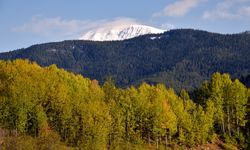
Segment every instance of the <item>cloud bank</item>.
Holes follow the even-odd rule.
[[[90,30],[102,27],[103,30],[107,30],[113,27],[113,26],[124,25],[137,24],[141,24],[136,19],[123,17],[110,20],[68,20],[60,18],[61,17],[48,18],[40,16],[34,16],[30,21],[24,24],[17,27],[12,28],[13,33],[14,32],[21,33],[29,33],[34,34],[39,36],[52,37],[59,37],[71,39],[75,39],[79,38],[82,34]]]
[[[52,18],[48,18],[40,16],[35,16],[33,17],[32,17],[31,21],[24,24],[20,26],[12,28],[13,33],[14,32],[25,33],[30,33],[42,36],[51,36],[55,35],[62,36],[72,36],[78,34],[87,30],[91,28],[93,28],[106,21],[104,20],[93,21],[85,20],[66,20],[59,17]]]
[[[83,36],[86,32],[91,31],[104,32],[108,30],[110,30],[114,27],[121,27],[130,25],[143,24],[143,23],[133,18],[121,17],[113,19],[105,20],[69,20],[63,19],[59,17],[52,18],[48,18],[40,16],[34,16],[30,21],[24,24],[17,27],[12,28],[12,31],[18,33],[28,33],[33,34],[37,36],[41,36],[46,38],[62,40],[73,39],[78,39]],[[159,27],[162,29],[170,29],[174,28],[174,26],[170,24],[164,24]]]
[[[166,6],[163,10],[152,15],[156,17],[159,16],[177,17],[180,17],[186,15],[190,10],[191,12],[191,9],[196,7],[200,4],[199,3],[203,1],[204,0],[179,0],[175,2]]]
[[[114,27],[118,27],[118,26],[122,28],[122,27],[130,25],[143,24],[141,23],[135,19],[131,18],[115,18],[117,19],[109,20],[108,20],[104,22],[95,28],[95,30],[99,32],[103,32],[111,29]]]
[[[246,18],[250,16],[250,1],[248,0],[224,0],[216,4],[215,9],[205,11],[202,16],[203,19],[211,20],[224,19],[230,20],[241,19],[248,19]]]

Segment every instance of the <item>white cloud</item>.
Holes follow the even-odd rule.
[[[239,15],[242,16],[250,17],[250,6],[245,6],[241,8],[240,8],[238,12]]]
[[[109,20],[101,24],[96,27],[97,31],[100,32],[106,31],[112,29],[113,27],[117,27],[117,26],[121,27],[131,25],[137,24],[141,24],[140,22],[135,19],[131,18],[115,18],[117,19]]]
[[[34,16],[30,21],[20,26],[12,28],[13,33],[14,32],[25,33],[31,33],[39,36],[52,37],[61,37],[61,39],[66,39],[64,38],[72,39],[80,37],[82,34],[90,30],[101,27],[101,26],[105,28],[102,29],[107,29],[113,27],[111,26],[120,25],[132,24],[136,24],[140,23],[136,20],[131,18],[116,18],[112,20],[69,20],[63,19],[59,17],[52,18],[48,18],[40,16]]]
[[[30,33],[35,35],[44,37],[47,39],[60,40],[75,39],[79,39],[83,35],[89,31],[95,31],[102,32],[106,30],[110,30],[111,28],[119,26],[119,27],[128,26],[126,25],[144,24],[133,18],[122,17],[108,20],[69,20],[63,19],[59,17],[52,18],[48,18],[41,16],[34,16],[30,21],[20,26],[12,28],[13,33],[14,32],[21,33]],[[170,24],[165,24],[160,27],[170,29],[174,28],[174,26]]]
[[[191,9],[197,7],[200,2],[204,1],[205,0],[179,0],[175,2],[166,6],[161,12],[156,12],[158,13],[153,14],[153,16],[161,16],[178,17],[183,16],[187,14]]]
[[[235,19],[239,17],[237,15],[232,13],[225,9],[217,9],[213,11],[205,11],[202,17],[204,19],[211,19],[211,20],[220,18],[227,19]]]
[[[250,6],[245,6],[246,4],[250,2],[247,0],[224,0],[216,4],[216,8],[212,10],[204,12],[202,18],[205,19],[213,20],[220,19],[226,19],[230,20],[241,19],[245,19],[245,17],[250,16]]]
[[[16,27],[12,28],[12,31],[16,32],[27,33],[31,33],[43,36],[56,36],[54,35],[61,36],[72,36],[78,34],[96,26],[106,21],[104,20],[93,21],[85,20],[66,20],[59,17],[52,18],[48,18],[40,16],[35,16],[33,17],[32,17],[31,21],[24,24],[18,27]]]

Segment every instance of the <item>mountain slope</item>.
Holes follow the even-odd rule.
[[[107,76],[112,76],[116,83],[120,86],[136,85],[143,81],[154,84],[159,82],[175,88],[177,90],[184,88],[191,90],[200,85],[203,80],[209,79],[210,75],[215,72],[229,73],[234,77],[247,76],[250,72],[250,34],[241,34],[225,35],[196,30],[184,29],[179,30],[173,30],[160,34],[150,34],[127,40],[119,41],[112,41],[100,42],[77,40],[35,45],[27,48],[0,54],[0,59],[7,59],[26,58],[37,62],[44,67],[51,64],[57,64],[58,67],[64,68],[70,71],[81,74],[92,79],[96,79],[102,83]]]
[[[133,38],[141,35],[150,34],[162,33],[165,31],[163,30],[152,27],[143,25],[138,25],[134,24],[136,25],[125,25],[115,26],[107,30],[106,28],[101,28],[87,32],[79,39],[83,40],[100,41],[110,41],[123,40]]]

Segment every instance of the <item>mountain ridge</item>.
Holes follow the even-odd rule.
[[[92,79],[97,79],[102,84],[107,76],[111,76],[116,82],[119,87],[126,87],[132,85],[137,85],[142,82],[146,82],[154,84],[162,83],[177,90],[184,88],[190,90],[197,88],[204,80],[208,80],[213,72],[229,73],[233,77],[247,76],[250,72],[250,34],[223,34],[211,33],[206,31],[187,29],[179,29],[165,32],[161,34],[149,34],[121,41],[95,41],[73,40],[68,41],[39,44],[20,50],[0,54],[0,59],[7,60],[11,60],[19,58],[35,61],[42,66],[46,66],[54,64],[69,71],[81,74]],[[151,37],[157,37],[154,39]]]
[[[109,29],[103,28],[102,27],[97,29],[86,32],[81,38],[80,36],[80,40],[100,41],[113,41],[129,39],[143,35],[148,34],[153,34],[162,33],[168,30],[163,30],[148,26],[144,25],[134,24],[131,25],[126,25],[110,27]]]

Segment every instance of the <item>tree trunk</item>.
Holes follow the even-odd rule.
[[[228,125],[227,123],[228,131],[228,133],[231,138],[231,130],[230,121],[230,117],[229,106],[227,106],[227,121]]]
[[[171,134],[169,137],[169,144],[173,143],[171,141]]]
[[[109,134],[108,149],[112,148],[111,147],[111,134]]]
[[[148,131],[148,143],[150,146],[150,133]]]
[[[159,145],[162,143],[161,138],[161,136],[159,136]]]
[[[165,147],[167,150],[168,146],[168,141],[167,134],[166,132],[165,139]]]
[[[238,117],[236,121],[237,125],[237,134],[239,135],[240,132],[239,121]]]
[[[158,136],[157,137],[156,144],[157,148],[156,149],[158,150],[159,149]]]
[[[222,118],[221,120],[222,124],[222,133],[225,134],[225,128],[224,119]]]

